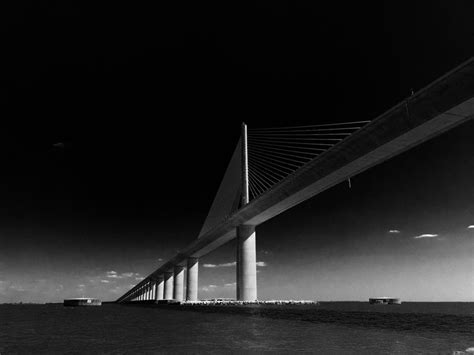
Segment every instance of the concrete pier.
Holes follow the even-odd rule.
[[[155,282],[155,299],[156,301],[161,300],[164,298],[164,280],[163,276],[159,276],[157,280]]]
[[[174,281],[173,298],[174,300],[183,301],[184,291],[184,268],[181,266],[175,266],[174,269]]]
[[[256,250],[256,235],[254,226],[246,225],[242,225],[237,228],[237,237],[238,241],[237,252],[237,299],[240,301],[253,301],[257,300]]]
[[[153,300],[154,298],[154,281],[152,280],[150,280],[149,285],[149,300]]]
[[[198,258],[191,258],[193,257],[187,259],[187,276],[186,299],[188,301],[198,301],[198,276],[199,262]]]
[[[164,299],[169,300],[173,299],[173,285],[174,273],[172,272],[165,272],[164,275]]]

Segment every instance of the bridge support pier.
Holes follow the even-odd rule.
[[[183,301],[184,291],[184,268],[181,266],[175,266],[174,269],[174,282],[173,295],[173,299],[177,300],[178,301]]]
[[[246,225],[242,225],[237,228],[237,300],[244,301],[253,301],[257,300],[256,250],[256,239],[255,226]]]
[[[150,300],[151,298],[151,294],[152,290],[151,286],[151,282],[148,282],[146,288],[147,286],[146,299],[146,300]]]
[[[165,272],[164,275],[164,298],[165,300],[169,300],[173,299],[173,272]]]
[[[163,276],[159,276],[157,280],[155,282],[155,301],[162,300],[164,296],[164,280]]]
[[[198,258],[191,257],[187,259],[187,276],[186,299],[188,301],[198,301],[198,273],[199,263]]]

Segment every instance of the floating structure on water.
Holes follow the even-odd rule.
[[[66,306],[101,306],[102,303],[100,299],[90,298],[86,298],[82,297],[84,298],[76,298],[64,299],[64,301],[63,305]]]
[[[369,304],[401,304],[401,300],[399,298],[385,297],[377,297],[375,298],[369,298]]]

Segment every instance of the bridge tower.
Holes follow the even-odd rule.
[[[241,225],[237,227],[237,269],[236,267],[237,279],[236,287],[237,295],[237,300],[244,301],[254,301],[257,299],[256,256],[256,239],[255,226],[251,225]],[[248,165],[247,125],[242,123],[241,141],[242,151],[242,155],[241,159],[242,165],[242,180],[241,207],[249,203]]]

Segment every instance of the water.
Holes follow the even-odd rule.
[[[227,306],[223,307],[133,306],[106,304],[101,307],[67,308],[57,304],[47,305],[0,305],[0,353],[164,353],[295,352],[304,352],[328,354],[448,354],[461,353],[474,346],[474,303],[405,303],[401,305],[372,305],[354,302],[327,302],[317,306],[253,306],[249,307]]]

